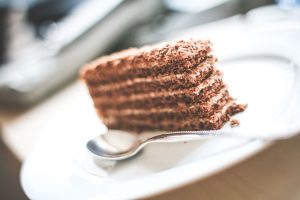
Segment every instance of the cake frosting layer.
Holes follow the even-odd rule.
[[[209,57],[203,62],[199,64],[194,68],[191,71],[180,74],[163,75],[159,75],[155,77],[136,78],[130,79],[123,81],[104,84],[100,84],[88,83],[89,87],[90,94],[93,96],[102,96],[106,95],[111,97],[121,95],[128,95],[141,93],[158,91],[175,90],[189,88],[198,85],[212,73],[214,69],[215,59],[214,57]]]
[[[159,122],[160,120],[168,118],[173,119],[179,119],[184,120],[185,118],[196,117],[207,117],[214,113],[217,110],[224,106],[228,101],[232,100],[226,88],[223,88],[218,94],[214,96],[204,103],[196,103],[191,105],[181,104],[159,108],[153,108],[147,109],[143,108],[139,109],[122,109],[118,110],[114,109],[102,110],[97,110],[99,115],[103,117],[115,116],[124,118],[133,119],[140,119],[145,120],[150,118]]]
[[[162,91],[137,94],[133,94],[129,96],[124,95],[120,95],[113,98],[113,101],[111,101],[112,97],[102,96],[92,96],[96,107],[111,108],[116,108],[120,109],[127,108],[143,108],[160,107],[164,105],[172,105],[176,103],[184,103],[189,104],[195,102],[203,102],[207,100],[212,96],[220,89],[224,86],[222,79],[223,74],[218,70],[216,70],[206,79],[200,84],[198,86],[186,89],[182,89],[173,91]]]
[[[87,65],[81,70],[80,75],[84,80],[90,83],[94,82],[99,83],[99,82],[104,83],[114,81],[126,80],[128,78],[154,76],[161,74],[169,74],[167,73],[177,74],[184,73],[186,70],[191,68],[205,60],[206,56],[211,52],[211,42],[207,40],[182,40],[174,42],[164,43],[154,46],[146,46],[140,49],[133,48],[109,55],[110,56],[104,56]]]
[[[225,122],[229,121],[230,116],[234,114],[236,105],[233,101],[229,101],[221,110],[219,110],[212,115],[206,118],[198,118],[196,117],[183,120],[170,119],[162,120],[158,124],[150,119],[146,120],[134,119],[120,118],[114,117],[104,118],[103,121],[108,127],[114,129],[133,130],[139,132],[149,130],[156,130],[175,131],[173,130],[179,131],[184,130],[188,131],[197,130],[209,130],[220,129]]]

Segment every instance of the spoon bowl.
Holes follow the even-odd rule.
[[[120,160],[125,159],[134,155],[138,152],[137,150],[142,143],[142,142],[136,134],[130,133],[124,131],[116,130],[109,130],[108,132],[88,141],[87,146],[88,150],[94,155],[98,158],[99,158],[107,160]]]

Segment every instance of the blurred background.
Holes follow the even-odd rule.
[[[46,0],[0,0],[0,103],[2,118],[6,118],[9,109],[15,112],[31,109],[78,78],[78,71],[83,64],[99,56],[132,46],[140,46],[165,40],[175,33],[197,26],[208,24],[213,24],[218,21],[237,16],[241,19],[250,18],[256,23],[300,19],[299,12],[294,11],[300,4],[300,0],[169,0]],[[20,162],[9,149],[5,143],[0,142],[0,199],[27,199],[20,188],[19,177]]]

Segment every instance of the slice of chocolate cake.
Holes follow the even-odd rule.
[[[100,58],[84,67],[81,72],[81,77],[86,84],[93,100],[97,113],[102,120],[109,128],[129,130],[133,131],[154,130],[178,131],[187,130],[203,130],[218,129],[222,127],[225,122],[229,121],[231,116],[236,113],[244,110],[246,106],[236,104],[230,95],[225,84],[222,79],[222,73],[215,66],[216,58],[212,55],[210,42],[206,40],[183,40],[175,42],[165,43],[154,46],[147,46],[139,49],[133,48],[106,56]]]

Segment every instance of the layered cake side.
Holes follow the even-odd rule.
[[[106,56],[102,57],[87,65],[82,69],[80,75],[82,79],[86,84],[94,103],[96,111],[108,128],[128,130],[132,131],[155,130],[177,131],[186,130],[203,130],[218,129],[222,127],[225,122],[229,121],[232,115],[245,109],[244,105],[236,104],[234,100],[230,95],[228,91],[227,86],[222,79],[222,73],[214,66],[217,60],[212,54],[212,50],[210,41],[204,40],[183,40],[175,42],[165,43],[154,46],[147,46],[139,49],[133,48]]]

